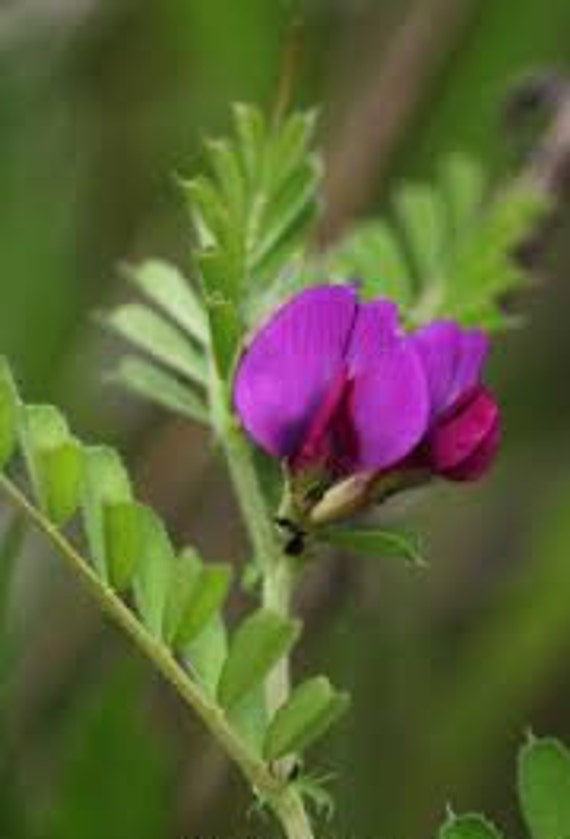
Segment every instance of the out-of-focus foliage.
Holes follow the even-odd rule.
[[[202,151],[201,134],[225,131],[228,101],[270,101],[289,8],[278,3],[187,0],[106,3],[23,0],[0,11],[1,182],[0,255],[1,278],[0,341],[33,397],[73,406],[80,430],[125,437],[144,497],[156,501],[184,542],[191,527],[208,556],[219,560],[236,533],[219,477],[206,466],[208,455],[200,430],[188,431],[125,407],[112,390],[97,388],[106,350],[86,314],[93,305],[106,308],[125,292],[116,282],[118,261],[136,264],[157,253],[189,272],[185,213],[169,174],[195,171]],[[567,228],[563,227],[543,282],[530,295],[528,325],[496,348],[494,377],[500,385],[506,420],[505,454],[495,476],[477,490],[452,498],[445,491],[433,497],[423,515],[432,568],[419,576],[394,564],[380,567],[368,560],[337,564],[324,590],[326,607],[315,612],[311,661],[327,657],[335,682],[348,685],[358,700],[352,716],[322,759],[346,768],[333,785],[339,808],[330,832],[401,837],[433,835],[449,797],[459,811],[485,810],[517,836],[514,794],[509,794],[513,751],[526,724],[569,740],[566,601],[569,537],[565,475],[568,449]],[[36,839],[38,816],[51,797],[54,811],[65,807],[55,778],[65,761],[55,748],[61,711],[88,682],[87,665],[109,640],[87,605],[61,609],[61,584],[44,551],[31,542],[13,582],[1,657],[10,660],[10,680],[2,669],[0,833],[12,839]],[[450,150],[465,151],[502,176],[516,163],[502,137],[500,110],[506,94],[521,73],[568,63],[569,6],[566,0],[479,1],[463,30],[453,37],[436,76],[427,81],[385,173],[390,178],[431,180],[439,160]],[[376,84],[377,69],[411,5],[388,2],[307,2],[305,65],[295,96],[302,101],[325,100],[322,137],[329,146],[354,97]],[[179,786],[172,782],[164,794],[171,828],[149,818],[159,836],[226,835],[251,832],[251,824],[241,820],[243,800],[198,734],[182,723],[161,691],[145,724],[171,735],[163,759],[188,773]],[[127,733],[140,697],[114,692],[114,702],[125,709],[126,730],[116,727],[112,740],[121,754],[152,768],[154,757]],[[104,816],[111,812],[100,796],[105,766],[84,793]],[[371,171],[372,216],[387,192]],[[408,95],[407,80],[399,77],[389,99],[399,101]],[[149,370],[137,368],[129,377],[145,389]],[[358,148],[373,131],[363,123],[355,127]],[[519,650],[534,650],[528,668]],[[492,630],[481,632],[491,612]],[[89,837],[77,825],[74,837]],[[75,603],[74,588],[65,603]]]

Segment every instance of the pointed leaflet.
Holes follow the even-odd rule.
[[[503,839],[502,835],[494,826],[494,825],[481,815],[475,814],[458,815],[451,815],[440,829],[438,833],[438,839]]]
[[[140,505],[140,519],[142,530],[142,548],[133,583],[136,603],[145,624],[156,638],[162,639],[164,634],[164,621],[167,604],[168,589],[171,578],[175,554],[164,524],[150,507]]]
[[[337,286],[323,286],[307,290],[283,306],[256,335],[240,362],[237,373],[235,388],[235,404],[244,425],[253,438],[270,453],[279,456],[286,456],[293,453],[306,434],[316,410],[323,400],[331,384],[342,368],[346,344],[356,312],[356,297],[353,288]]]
[[[300,753],[323,734],[347,708],[349,704],[348,694],[340,693],[333,688],[326,677],[319,676],[311,679],[296,688],[285,705],[277,711],[268,728],[263,747],[264,757],[268,760],[276,760],[290,753]]]
[[[211,563],[204,565],[195,554],[185,551],[173,563],[167,601],[167,609],[165,617],[165,632],[167,640],[177,649],[186,649],[221,607],[227,596],[231,580],[231,568],[227,565]]]
[[[99,572],[104,579],[109,579],[109,570],[105,526],[105,506],[132,501],[132,493],[129,478],[120,457],[113,449],[103,446],[84,447],[85,463],[83,489],[83,511],[84,525],[90,551]]]
[[[183,416],[196,422],[207,424],[209,420],[209,415],[207,407],[202,399],[189,385],[184,384],[172,375],[149,361],[133,356],[127,355],[120,360],[115,371],[109,377],[111,381],[115,381],[137,396],[147,399],[172,412]]]
[[[413,294],[413,284],[409,264],[396,236],[387,223],[377,220],[358,224],[325,259],[325,265],[332,275],[342,281],[354,279],[362,283],[362,295],[365,300],[380,296],[387,297],[404,306],[411,302]]]
[[[215,699],[221,672],[227,656],[228,647],[227,630],[221,614],[217,612],[203,628],[197,637],[192,640],[184,652],[183,656],[188,670],[194,678],[197,678],[203,688],[211,699]]]
[[[84,469],[83,449],[80,442],[71,437],[61,445],[38,452],[37,470],[44,499],[45,510],[49,518],[60,526],[66,523],[75,513],[81,502],[82,485]]]
[[[110,582],[117,590],[122,591],[129,587],[131,583],[144,550],[144,509],[138,502],[127,500],[103,504],[103,519],[104,539]]]
[[[205,357],[179,329],[153,310],[141,304],[132,304],[122,305],[106,316],[105,321],[114,331],[138,348],[146,352],[168,367],[200,384],[207,383],[207,369]]]
[[[531,739],[520,751],[518,766],[518,789],[522,812],[529,829],[532,839],[568,839],[570,835],[570,752],[563,744],[552,738]]]
[[[208,328],[206,315],[201,301],[190,283],[175,266],[160,260],[152,259],[135,266],[125,265],[126,276],[147,296],[159,307],[175,321],[193,338],[202,343],[208,343]]]
[[[226,710],[236,705],[252,691],[274,666],[289,650],[298,638],[300,631],[300,622],[288,620],[269,610],[261,609],[244,620],[235,633],[220,678],[218,689],[218,700]]]
[[[423,184],[404,184],[397,193],[395,198],[396,210],[415,265],[417,277],[422,288],[439,285],[445,278],[444,258],[446,242],[445,214],[442,198],[434,188]]]
[[[326,529],[323,533],[323,538],[332,545],[351,551],[358,556],[382,559],[387,558],[405,559],[417,565],[424,564],[417,538],[408,533],[392,530],[360,529],[340,527]]]
[[[49,405],[30,405],[21,407],[20,436],[35,496],[44,513],[58,524],[62,524],[72,516],[80,502],[81,486],[83,471],[83,458],[81,446],[70,434],[66,421],[58,410]]]
[[[449,227],[454,237],[455,243],[459,242],[463,236],[469,235],[472,224],[476,224],[478,215],[483,211],[483,202],[485,193],[486,181],[485,174],[479,162],[462,153],[452,153],[443,159],[440,168],[440,180],[447,211]]]

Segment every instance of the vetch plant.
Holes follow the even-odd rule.
[[[238,626],[228,628],[223,612],[237,563],[206,563],[193,547],[175,547],[158,515],[139,502],[120,457],[111,448],[81,444],[54,407],[23,403],[6,362],[0,369],[0,487],[8,503],[21,510],[66,560],[104,610],[164,676],[238,767],[258,802],[270,810],[289,839],[313,838],[310,804],[326,805],[326,794],[304,769],[304,753],[348,708],[350,698],[323,674],[292,681],[289,655],[303,635],[291,601],[318,543],[342,546],[363,554],[417,556],[416,542],[401,532],[360,526],[358,513],[376,508],[393,495],[442,478],[462,484],[483,477],[498,453],[501,429],[499,406],[482,380],[491,334],[511,325],[502,300],[527,280],[513,252],[548,207],[541,191],[521,181],[490,191],[478,163],[454,153],[443,163],[437,185],[403,185],[395,195],[393,219],[360,222],[327,253],[315,253],[312,232],[319,211],[322,162],[314,150],[315,113],[296,113],[270,125],[256,107],[237,105],[232,137],[205,145],[211,171],[184,183],[195,236],[190,283],[178,269],[156,260],[125,268],[126,277],[144,300],[123,305],[105,316],[105,324],[128,342],[134,351],[120,360],[113,377],[131,391],[210,429],[224,454],[254,555],[245,577],[259,604]],[[564,792],[544,791],[544,773],[559,773],[561,791],[568,777],[567,755],[551,742],[543,767],[536,743],[521,759],[521,797],[533,839],[565,839],[570,835]],[[499,834],[482,818],[450,816],[440,833],[442,839],[492,839]],[[63,529],[78,517],[83,535],[71,541]],[[7,466],[19,452],[15,478]],[[28,479],[24,489],[17,478],[23,470]]]

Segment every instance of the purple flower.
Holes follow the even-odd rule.
[[[376,473],[419,466],[453,479],[463,480],[478,476],[486,469],[498,446],[498,408],[479,382],[487,348],[487,339],[480,331],[464,331],[453,323],[437,322],[411,335],[405,335],[398,322],[397,306],[386,300],[359,302],[354,287],[325,285],[305,290],[281,307],[258,332],[239,363],[233,400],[243,425],[252,438],[270,454],[286,460],[293,472],[315,467],[336,478],[363,472]]]
[[[489,340],[481,330],[465,330],[452,322],[438,320],[410,336],[423,362],[430,395],[430,416],[425,434],[421,444],[411,458],[416,464],[425,466],[432,472],[453,480],[463,481],[478,479],[488,468],[494,459],[500,443],[500,415],[498,406],[489,391],[481,383],[482,371],[489,347]]]

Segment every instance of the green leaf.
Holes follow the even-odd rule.
[[[533,839],[570,839],[570,752],[563,744],[552,738],[532,739],[521,750],[518,763],[518,790],[523,814]]]
[[[439,193],[430,186],[422,184],[404,184],[397,193],[395,199],[396,210],[416,266],[418,278],[422,287],[440,284],[444,278],[444,264],[443,260],[446,234],[444,205]]]
[[[176,267],[160,260],[152,259],[135,266],[126,266],[125,271],[128,278],[150,299],[175,321],[193,338],[202,343],[207,343],[209,339],[208,325],[205,310],[196,292],[188,281]]]
[[[243,232],[230,212],[228,207],[212,181],[204,176],[198,176],[192,180],[185,182],[184,187],[189,200],[200,249],[205,250],[219,250],[228,256],[238,265],[242,265],[244,261],[244,251]],[[233,297],[237,296],[239,289],[233,286]]]
[[[153,310],[143,305],[134,303],[121,306],[106,316],[105,321],[113,330],[135,346],[148,353],[162,363],[201,385],[207,383],[207,367],[205,357],[179,329]]]
[[[418,565],[424,564],[417,539],[408,534],[403,532],[372,529],[360,529],[340,527],[327,529],[323,532],[322,537],[332,544],[350,551],[359,556],[375,558],[393,558],[404,559]]]
[[[175,553],[163,523],[151,508],[139,505],[142,541],[142,549],[134,580],[135,600],[144,622],[155,637],[161,639],[163,635],[165,611],[167,606],[168,590],[172,574],[172,567],[175,560]]]
[[[212,348],[221,376],[228,376],[233,364],[242,330],[242,326],[239,311],[232,299],[224,294],[224,286],[229,273],[235,269],[228,262],[224,254],[215,251],[198,253],[196,259],[202,280],[212,335]]]
[[[204,627],[197,637],[193,639],[184,652],[184,659],[188,669],[200,683],[211,699],[215,699],[222,669],[227,656],[228,644],[226,627],[220,613],[216,613],[213,617]]]
[[[243,219],[246,211],[246,188],[245,177],[239,161],[229,141],[225,140],[207,140],[206,147],[211,164],[216,177],[218,186],[226,202],[229,206],[232,215],[237,219]]]
[[[389,297],[404,306],[408,305],[412,299],[413,285],[410,268],[397,238],[386,222],[372,221],[359,224],[352,231],[327,258],[328,269],[340,280],[358,279],[362,284],[362,295],[367,299],[383,296]]]
[[[549,208],[548,201],[542,193],[525,184],[514,187],[496,198],[482,216],[479,224],[474,226],[470,235],[463,238],[462,243],[451,263],[450,274],[442,310],[443,314],[463,319],[478,310],[486,307],[500,296],[526,282],[526,275],[523,267],[515,262],[514,255],[516,248],[533,229]]]
[[[307,681],[295,689],[287,703],[277,711],[268,728],[263,748],[264,757],[268,760],[276,760],[290,753],[300,753],[321,736],[347,708],[350,701],[347,694],[336,692],[326,677],[318,676]]]
[[[467,814],[457,816],[451,815],[440,829],[438,835],[438,839],[502,839],[502,835],[491,822],[481,815],[475,814]]]
[[[169,585],[165,618],[165,637],[176,648],[187,649],[192,640],[198,636],[213,616],[221,607],[227,595],[231,579],[231,566],[219,563],[204,564],[193,548],[186,548],[175,560],[171,568],[171,578]]]
[[[172,375],[150,362],[135,356],[127,355],[120,360],[116,370],[111,374],[110,379],[120,384],[135,395],[149,400],[170,411],[202,424],[209,424],[209,415],[207,407],[202,399],[189,386],[184,384]]]
[[[267,270],[266,266],[271,257],[278,251],[281,262],[285,262],[307,225],[315,217],[317,188],[320,180],[320,170],[316,158],[310,157],[290,177],[267,205],[265,211],[260,220],[257,240],[252,255],[252,271],[258,275]]]
[[[108,567],[110,582],[119,591],[125,590],[132,581],[143,552],[144,524],[142,520],[145,514],[141,512],[141,505],[135,501],[128,500],[103,504],[103,520],[106,560]]]
[[[42,466],[42,457],[46,451],[57,449],[67,443],[70,438],[70,434],[66,421],[58,410],[50,405],[27,405],[21,407],[21,422],[19,428],[20,437],[31,482],[35,497],[43,512],[48,513],[47,485],[46,487]]]
[[[293,113],[279,129],[269,145],[267,168],[267,180],[271,185],[274,192],[278,191],[294,172],[303,165],[314,137],[317,120],[318,112],[314,109],[309,111]]]
[[[172,630],[172,644],[177,648],[186,648],[191,641],[196,637],[213,616],[221,607],[227,596],[231,580],[231,570],[229,566],[221,564],[208,564],[200,569],[190,585],[185,600],[181,605],[178,621]]]
[[[234,122],[238,141],[238,148],[244,173],[248,178],[250,186],[256,186],[261,166],[262,151],[265,144],[267,130],[264,117],[261,111],[252,105],[237,102],[233,107]]]
[[[105,506],[132,501],[132,493],[129,478],[120,457],[113,449],[103,446],[85,447],[84,454],[83,509],[85,530],[90,551],[99,572],[104,579],[108,579],[109,567],[107,555],[104,515]]]
[[[482,167],[479,162],[464,154],[458,153],[452,153],[443,159],[440,169],[440,179],[448,213],[448,220],[456,242],[466,235],[472,232],[472,225],[477,223],[483,210],[483,202],[485,194],[486,178]]]
[[[4,358],[0,358],[0,469],[5,465],[13,453],[17,440],[17,425],[19,410],[17,391],[8,363]]]
[[[261,756],[263,743],[267,727],[267,712],[264,685],[261,681],[235,705],[230,710],[228,716],[232,725],[239,733],[242,738],[255,753],[256,755]]]
[[[273,667],[289,650],[298,638],[300,631],[300,622],[285,619],[272,611],[261,609],[243,621],[236,631],[231,643],[228,655],[221,674],[218,690],[218,698],[222,706],[228,709],[240,702],[267,674]]]
[[[70,438],[65,442],[55,447],[39,450],[37,457],[37,473],[42,491],[43,503],[47,514],[50,519],[60,526],[66,523],[75,513],[81,501],[84,462],[82,447],[77,440]]]

